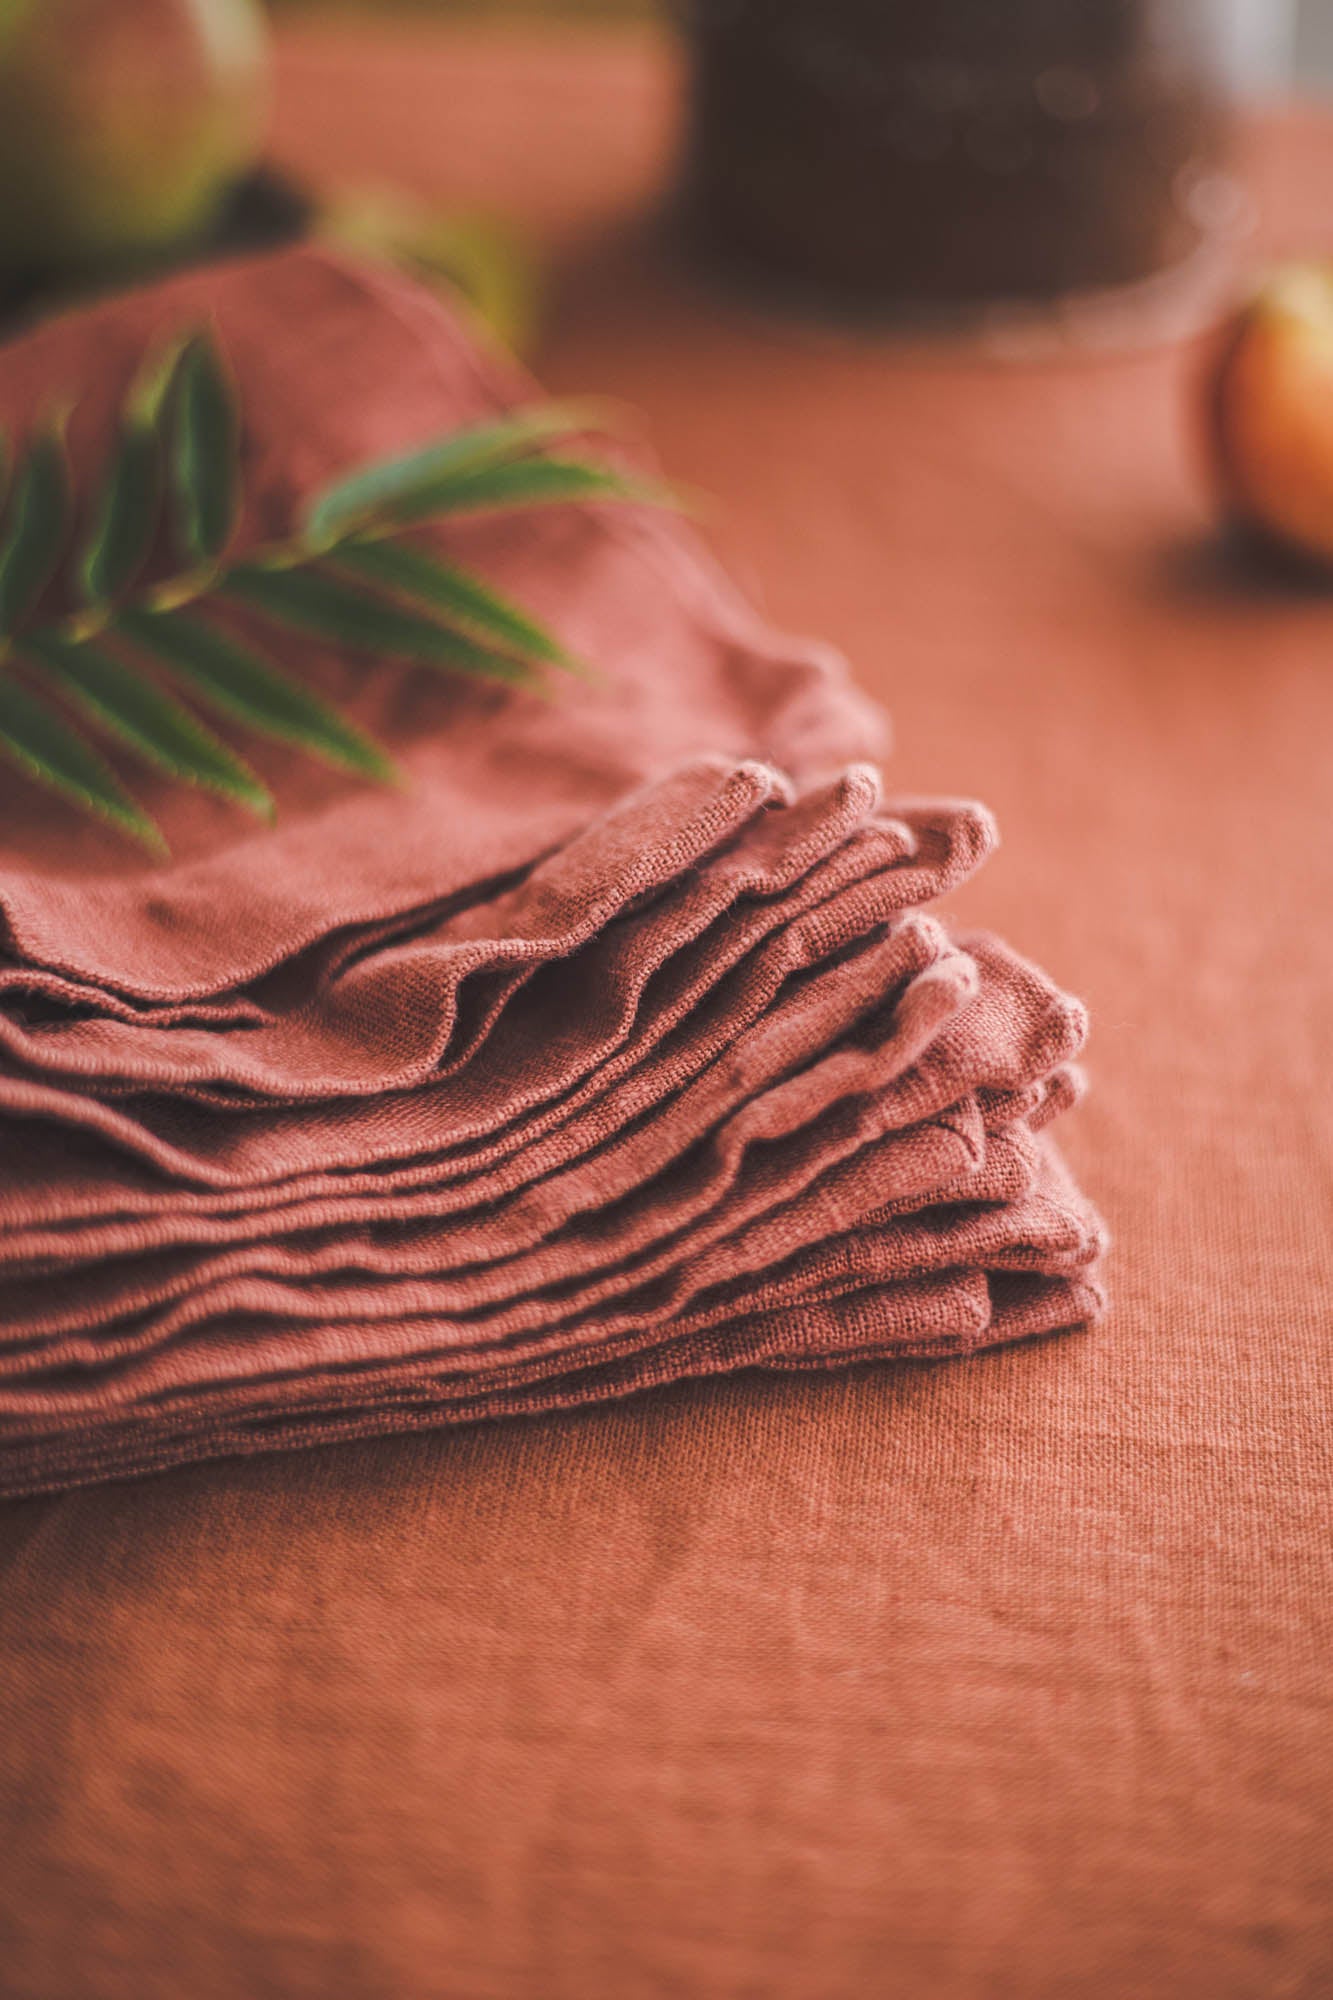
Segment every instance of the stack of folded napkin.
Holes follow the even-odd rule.
[[[271,829],[182,788],[149,796],[172,858],[149,858],[13,777],[0,811],[0,1492],[39,1490],[211,1456],[562,1407],[735,1367],[810,1368],[875,1357],[945,1355],[1086,1323],[1098,1311],[1099,1228],[1043,1134],[1076,1095],[1082,1009],[993,937],[957,936],[929,909],[986,857],[994,829],[975,804],[886,798],[872,764],[883,724],[826,652],[776,639],[734,595],[681,521],[643,508],[585,504],[438,528],[441,543],[523,602],[601,671],[550,700],[292,640],[288,661],[390,747],[407,781],[381,788],[272,748],[257,761],[280,806]],[[149,342],[211,315],[247,409],[245,542],[284,532],[303,497],[344,469],[476,420],[532,393],[433,300],[404,283],[303,250],[187,277],[52,323],[0,353],[0,421],[21,432],[36,410],[78,390],[71,446],[77,475],[105,460],[113,413]]]

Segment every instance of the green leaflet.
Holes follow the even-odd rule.
[[[96,606],[117,595],[133,581],[151,548],[160,504],[161,486],[161,461],[157,434],[152,428],[130,423],[121,429],[109,475],[98,502],[93,528],[79,566],[79,581],[85,601]]]
[[[70,512],[69,476],[64,443],[64,414],[51,419],[32,439],[16,470],[6,533],[0,545],[0,635],[7,635],[34,606],[61,563]]]
[[[55,711],[46,707],[6,673],[0,676],[0,748],[30,776],[127,833],[153,852],[166,853],[165,843],[153,822],[138,808],[103,758]]]
[[[597,408],[588,404],[553,403],[520,410],[503,418],[467,428],[402,456],[363,467],[325,489],[310,506],[304,526],[304,541],[315,550],[325,548],[365,521],[415,521],[437,511],[431,497],[439,482],[527,453],[549,438],[600,427]]]
[[[163,451],[160,427],[164,405],[179,363],[183,344],[179,340],[151,356],[130,387],[123,407],[114,456],[93,512],[93,522],[79,564],[79,582],[86,602],[97,606],[120,594],[135,580],[152,546],[160,514],[163,478]]]
[[[335,565],[380,588],[420,601],[450,621],[471,629],[479,637],[518,656],[580,672],[581,666],[548,630],[480,579],[416,546],[398,541],[343,542],[331,555]]]
[[[213,339],[201,334],[186,343],[176,368],[174,394],[171,398],[171,466],[177,536],[184,556],[202,564],[220,559],[231,536],[239,508],[239,467],[240,425],[235,390]]]
[[[124,413],[126,421],[160,426],[184,354],[190,343],[190,336],[178,335],[150,351],[130,385],[126,395]]]
[[[302,747],[332,764],[382,781],[394,776],[394,768],[388,756],[364,734],[294,680],[196,614],[187,612],[157,613],[126,609],[119,613],[112,628],[149,653],[215,709],[266,736]]]
[[[399,657],[480,677],[520,683],[531,680],[531,670],[420,614],[370,595],[330,573],[312,569],[265,569],[255,567],[235,570],[218,584],[220,593],[287,625],[339,645]]]
[[[36,659],[69,698],[151,764],[173,776],[237,802],[265,818],[273,818],[273,800],[266,787],[228,747],[177,701],[135,670],[97,645],[74,642],[52,633],[34,634],[24,641],[24,654]]]
[[[429,488],[423,488],[412,503],[394,508],[391,518],[402,526],[433,516],[455,515],[585,501],[609,500],[662,506],[673,503],[667,490],[623,474],[609,467],[547,456],[534,456],[442,473]]]

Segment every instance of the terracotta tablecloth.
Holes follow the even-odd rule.
[[[665,178],[675,80],[652,39],[455,36],[390,28],[291,34],[283,51],[280,151],[305,167],[487,200],[534,225],[551,252],[557,308],[541,371],[553,389],[621,393],[643,408],[670,471],[715,493],[721,552],[779,622],[835,639],[895,717],[894,789],[985,796],[1007,843],[960,903],[1091,1001],[1095,1088],[1069,1150],[1116,1232],[1115,1312],[1099,1333],[951,1365],[690,1386],[582,1414],[212,1467],[0,1509],[0,1988],[17,1999],[685,1999],[1257,2000],[1333,1990],[1329,1501],[1330,972],[1333,968],[1333,597],[1258,585],[1217,560],[1184,419],[1189,356],[1170,351],[1014,366],[817,337],[710,299],[633,225]],[[1258,176],[1273,241],[1332,240],[1333,126],[1308,113],[1265,129]]]

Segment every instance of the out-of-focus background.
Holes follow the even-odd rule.
[[[1321,90],[1333,88],[1333,0],[1236,0],[1237,31],[1256,82],[1261,86],[1294,79],[1300,87]],[[660,11],[659,0],[272,0],[274,12],[434,13],[443,16],[527,17],[617,19],[645,18]]]
[[[1305,0],[1299,11],[1296,38],[1296,54],[1299,75],[1327,86],[1333,81],[1333,0]]]
[[[503,341],[530,353],[542,316],[540,271],[525,242],[531,185],[506,181],[500,153],[516,135],[511,104],[478,135],[487,167],[471,147],[447,174],[447,122],[464,115],[457,93],[469,64],[527,64],[531,88],[568,112],[601,63],[629,63],[657,105],[659,141],[644,153],[639,221],[663,223],[703,274],[779,308],[918,330],[967,325],[1027,346],[1051,336],[1108,345],[1196,330],[1216,309],[1246,252],[1261,199],[1240,110],[1333,87],[1333,0],[1092,0],[1056,9],[1046,0],[944,0],[929,9],[846,0],[205,0],[50,0],[0,30],[0,163],[13,194],[0,218],[0,308],[8,322],[93,285],[141,277],[171,261],[319,233],[460,288]],[[358,46],[367,82],[352,111],[345,165],[311,183],[297,151],[266,151],[266,110],[302,49]],[[403,147],[373,138],[386,106],[378,66],[406,60],[410,41],[438,80]],[[125,64],[152,68],[142,109],[127,117]],[[263,27],[265,6],[285,21],[276,63]],[[587,136],[574,120],[569,145],[583,158]]]

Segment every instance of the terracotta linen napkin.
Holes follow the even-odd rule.
[[[171,1002],[226,994],[338,933],[480,891],[559,846],[642,784],[673,776],[691,759],[773,764],[798,784],[881,751],[884,725],[827,649],[779,642],[738,598],[694,538],[652,510],[564,505],[521,516],[453,523],[446,547],[522,601],[608,678],[609,687],[562,680],[558,703],[457,677],[411,674],[320,642],[289,638],[286,659],[389,747],[412,781],[400,790],[365,785],[275,748],[254,756],[282,809],[274,830],[186,788],[152,796],[174,856],[167,867],[141,863],[101,832],[30,798],[0,814],[0,899],[13,955],[28,965],[128,997]],[[245,505],[235,553],[290,530],[302,499],[341,471],[493,415],[538,393],[517,372],[482,352],[460,323],[412,285],[313,251],[298,251],[186,276],[58,320],[5,348],[0,366],[0,424],[19,437],[54,401],[75,398],[68,439],[82,488],[108,459],[119,401],[152,342],[210,320],[238,382],[245,415]],[[720,768],[711,833],[746,807]],[[230,609],[218,619],[243,631],[248,620]]]
[[[1083,1323],[1096,1313],[1100,1230],[1042,1134],[1077,1095],[1083,1011],[994,939],[956,939],[926,910],[983,860],[995,837],[988,815],[967,803],[885,800],[870,764],[883,729],[828,654],[775,639],[735,598],[685,527],[637,510],[586,507],[447,530],[443,542],[539,611],[604,674],[550,705],[294,642],[286,657],[392,744],[412,783],[390,792],[339,779],[278,752],[264,763],[282,817],[262,832],[194,796],[152,796],[174,858],[148,863],[16,784],[0,816],[0,1491],[32,1490],[208,1455],[570,1404],[718,1368],[951,1352]],[[452,428],[531,393],[412,287],[301,251],[179,281],[59,322],[0,355],[0,409],[16,418],[77,382],[76,472],[99,464],[115,399],[151,335],[213,315],[248,410],[245,538],[282,532],[304,493],[347,465]]]
[[[794,1203],[814,1185],[821,1193],[814,1224],[827,1228],[830,1191],[848,1183],[838,1163],[852,1160],[869,1197],[896,1194],[889,1138],[934,1136],[929,1189],[982,1155],[982,1131],[1049,1116],[1051,1097],[1029,1109],[1019,1092],[991,1088],[942,1104],[957,1087],[923,1080],[921,1063],[902,1073],[903,1044],[891,1034],[868,1049],[856,1038],[727,1111],[727,1099],[715,1100],[699,1140],[683,1149],[673,1133],[650,1120],[634,1133],[625,1160],[580,1159],[509,1199],[458,1197],[438,1199],[431,1217],[406,1223],[390,1204],[379,1204],[371,1226],[351,1226],[333,1203],[325,1206],[320,1224],[209,1252],[196,1247],[73,1271],[53,1301],[43,1273],[8,1281],[8,1320],[26,1336],[169,1308],[173,1323],[212,1317],[200,1294],[257,1272],[296,1288],[295,1310],[347,1288],[340,1277],[354,1257],[359,1283],[349,1291],[359,1317],[371,1312],[364,1288],[391,1300],[405,1284],[415,1301],[458,1312],[508,1306],[521,1322],[550,1322],[550,1286],[569,1296],[577,1283],[582,1302],[643,1279],[652,1264],[671,1269],[687,1249],[686,1267],[695,1280],[706,1245],[748,1222],[742,1250],[751,1256],[758,1240],[754,1218],[780,1207],[791,1249],[797,1247]],[[940,1134],[956,1142],[940,1155]]]

